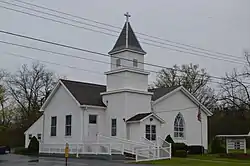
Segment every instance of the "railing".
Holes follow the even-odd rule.
[[[113,143],[83,143],[79,144],[69,144],[69,154],[76,154],[77,158],[79,154],[105,154],[109,155],[114,154],[123,154],[124,152],[123,144]],[[39,149],[39,153],[54,154],[64,154],[65,144],[40,144]]]
[[[157,146],[162,147],[171,147],[171,143],[170,143],[166,141],[162,138],[159,136],[157,138]]]
[[[172,156],[171,155],[172,151],[170,150],[172,150],[171,145],[172,147],[171,143],[170,143],[166,141],[162,138],[159,136],[157,137],[157,141],[158,147],[166,148],[163,150],[165,150],[169,153],[170,159]]]
[[[100,135],[98,135],[98,140],[101,144],[102,142],[107,143],[114,143],[123,144],[124,148],[124,152],[131,153],[131,154],[135,154],[137,149],[141,149],[150,148],[151,146],[151,145],[139,142],[123,139],[115,137],[111,137]]]
[[[170,159],[171,157],[171,147],[157,147],[153,148],[139,149],[136,150],[136,162],[143,161],[157,160],[162,159]]]
[[[144,137],[141,137],[141,141],[146,144],[148,144],[155,147],[156,145],[156,143],[151,141]]]

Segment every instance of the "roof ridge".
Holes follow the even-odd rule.
[[[98,84],[89,82],[85,82],[73,80],[63,79],[58,79],[61,80],[63,82],[64,81],[76,83],[82,83],[80,84],[90,85],[99,86],[106,87],[106,85]]]

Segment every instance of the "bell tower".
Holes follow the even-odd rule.
[[[127,88],[136,90],[147,91],[148,85],[148,77],[149,73],[144,71],[144,56],[146,53],[142,48],[130,24],[129,19],[131,16],[128,12],[124,14],[126,18],[126,20],[121,32],[113,48],[109,53],[111,57],[111,62],[110,71],[105,73],[107,76],[107,91],[111,90]]]
[[[144,71],[144,56],[146,53],[142,48],[134,33],[130,24],[129,19],[130,15],[126,12],[126,20],[121,32],[113,48],[109,53],[111,61],[110,71],[106,72],[107,78],[107,88],[105,93],[101,93],[103,102],[107,107],[106,115],[107,125],[109,129],[111,129],[112,119],[116,119],[117,123],[117,137],[128,139],[127,130],[127,125],[126,120],[139,113],[151,112],[151,99],[152,93],[148,92],[148,78],[149,72]],[[113,135],[108,131],[111,137]]]

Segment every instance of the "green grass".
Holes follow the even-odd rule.
[[[244,153],[244,150],[240,150],[236,149],[237,150],[230,150],[227,152],[232,153]],[[250,154],[250,149],[247,149],[247,154]]]
[[[173,158],[170,160],[160,160],[154,161],[140,162],[144,164],[160,165],[179,166],[237,166],[246,165],[250,165],[250,161],[248,160],[240,160],[221,158],[217,158],[216,156],[212,155],[206,155],[202,156],[193,156],[186,158]]]

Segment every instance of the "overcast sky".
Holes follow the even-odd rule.
[[[250,0],[156,0],[152,1],[138,0],[128,0],[124,1],[118,0],[69,0],[25,0],[28,2],[69,13],[116,26],[122,27],[125,20],[123,14],[128,11],[132,16],[130,20],[132,27],[135,31],[177,42],[232,55],[237,56],[239,60],[243,57],[243,51],[247,49],[250,50]],[[111,50],[117,38],[115,37],[57,23],[0,8],[0,29],[3,30],[13,32],[62,43],[103,53],[106,53]],[[170,67],[176,64],[180,65],[190,63],[199,64],[201,68],[206,68],[211,75],[221,76],[235,68],[242,68],[242,64],[231,63],[180,52],[141,43],[142,47],[147,53],[146,58],[146,62]],[[95,62],[64,57],[55,56],[55,55],[22,48],[0,44],[0,67],[10,71],[14,71],[24,63],[31,64],[31,60],[15,57],[6,53],[13,53],[41,60],[44,60],[102,73],[109,70],[109,65]],[[0,40],[18,43],[79,56],[109,62],[108,57],[101,56],[63,48],[24,39],[9,36],[4,34],[0,34]],[[46,64],[48,68],[54,71],[58,74],[71,79],[105,84],[105,77],[104,75],[72,69],[65,67]],[[13,8],[42,16],[51,17],[2,3],[0,0],[0,5]],[[26,5],[10,0],[3,0],[24,6]],[[150,81],[154,81],[154,75],[151,75]],[[159,68],[148,68],[146,69],[159,70]],[[88,26],[77,24],[81,26]]]

